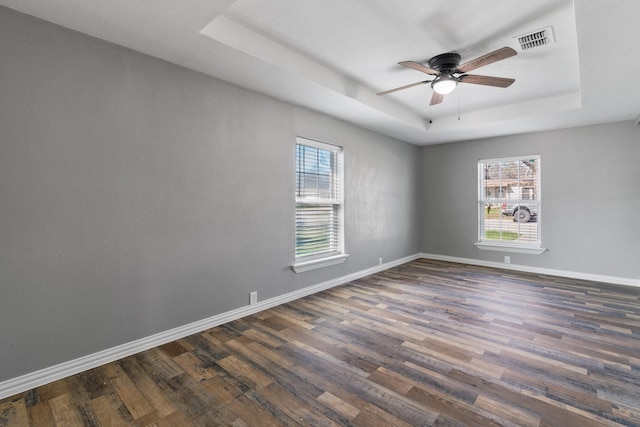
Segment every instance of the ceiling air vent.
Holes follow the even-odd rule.
[[[549,27],[516,37],[522,51],[540,47],[554,42],[554,38],[553,34],[552,27]]]

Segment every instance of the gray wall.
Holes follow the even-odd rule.
[[[46,23],[0,7],[0,376],[1,381],[247,305],[249,291],[258,290],[260,301],[374,266],[382,255],[387,262],[419,253],[420,156],[418,148],[228,84],[222,81]],[[344,264],[297,275],[288,268],[294,259],[294,147],[296,134],[344,146],[345,153],[347,250],[351,255]]]
[[[510,255],[512,264],[634,279],[640,278],[640,226],[637,219],[640,208],[640,128],[631,121],[433,146],[422,148],[422,252],[487,261],[502,262],[505,255]],[[527,155],[540,153],[542,173],[542,244],[549,250],[541,255],[512,254],[479,250],[473,244],[477,239],[477,162],[481,159]]]

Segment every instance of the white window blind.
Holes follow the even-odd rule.
[[[486,160],[482,160],[478,162],[479,192],[478,215],[478,240],[480,244],[517,248],[541,248],[541,179],[540,156],[534,156]]]
[[[298,138],[296,146],[296,206],[295,249],[296,261],[333,256],[343,252],[342,221],[343,216],[342,209],[343,202],[342,191],[342,151],[340,147],[301,138]]]

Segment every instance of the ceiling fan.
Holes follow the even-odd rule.
[[[516,51],[509,47],[504,47],[494,51],[460,65],[461,56],[456,53],[446,53],[435,56],[427,61],[428,66],[414,61],[404,61],[399,64],[436,77],[432,80],[426,80],[378,93],[377,95],[384,95],[423,84],[430,83],[434,91],[430,105],[442,103],[445,95],[451,93],[456,87],[458,83],[467,83],[484,85],[505,88],[514,83],[516,79],[469,74],[465,73],[476,69],[517,55]]]

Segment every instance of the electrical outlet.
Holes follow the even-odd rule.
[[[249,304],[252,305],[257,304],[258,300],[257,291],[254,291],[249,293],[250,300]]]
[[[505,256],[504,259],[504,263],[506,264],[510,264],[510,256]]]
[[[383,257],[379,257],[379,265],[382,265],[383,263]]]

